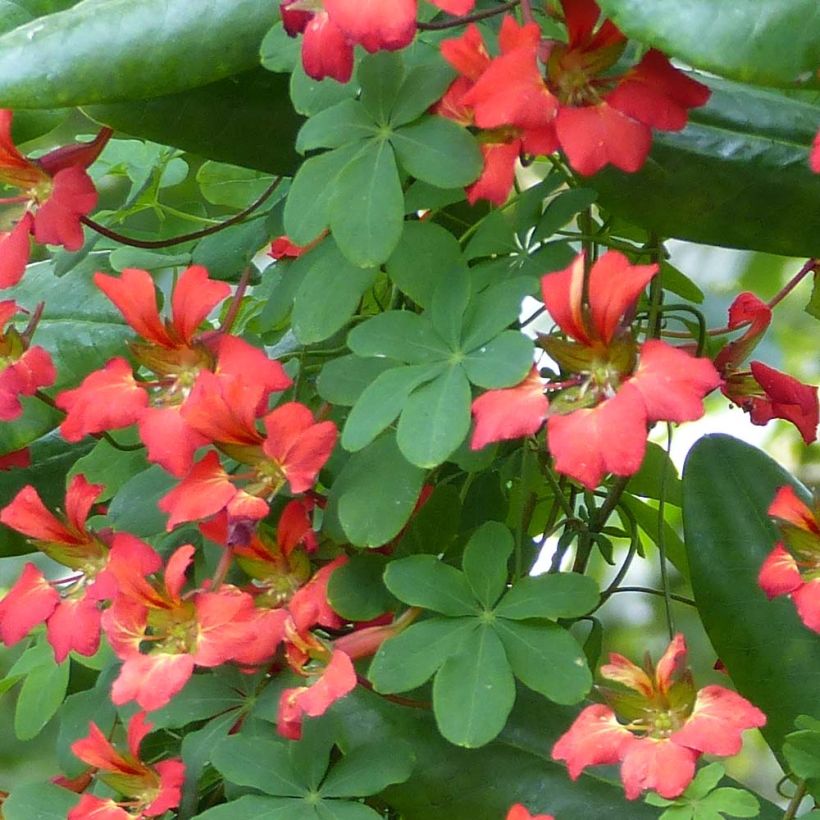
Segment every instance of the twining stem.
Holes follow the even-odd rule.
[[[783,820],[793,820],[796,816],[799,807],[806,794],[807,786],[805,780],[800,780],[798,784],[795,792],[791,799],[783,816]]]
[[[512,0],[497,7],[476,12],[447,20],[436,22],[425,22],[417,21],[417,28],[420,30],[431,31],[444,30],[460,26],[502,14],[516,7],[522,0]]]
[[[607,598],[616,593],[626,592],[641,593],[649,594],[661,597],[666,597],[666,593],[662,590],[658,590],[646,587],[638,586],[624,586],[609,590],[602,594],[602,599],[605,595]],[[673,593],[669,593],[668,597],[672,600],[697,608],[697,605],[695,601],[684,596]]]
[[[261,196],[245,209],[232,217],[216,224],[190,233],[159,240],[144,240],[125,236],[85,216],[81,217],[81,222],[98,233],[121,244],[144,249],[161,249],[203,238],[226,229],[241,222],[265,203],[280,185],[283,179],[281,176],[275,178],[269,187],[263,192]]]
[[[578,546],[572,571],[581,574],[585,572],[591,554],[594,534],[599,532],[605,524],[609,516],[617,505],[629,481],[630,476],[621,476],[616,479],[609,491],[601,506],[594,511],[590,510],[590,516],[588,526],[581,534],[578,541]]]
[[[523,560],[523,546],[528,534],[530,524],[537,501],[537,494],[531,491],[524,494],[528,475],[528,468],[532,459],[529,446],[525,440],[522,452],[521,476],[522,492],[521,506],[516,529],[516,536],[514,558],[515,563],[514,570],[514,580],[518,581],[524,574]]]

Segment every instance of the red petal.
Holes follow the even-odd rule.
[[[180,804],[185,777],[186,767],[180,758],[161,761],[155,764],[154,768],[160,777],[160,794],[144,810],[145,816],[150,817],[162,815],[168,810],[176,807]]]
[[[197,595],[195,600],[198,631],[196,650],[193,654],[194,662],[199,666],[212,667],[221,665],[233,658],[236,651],[241,651],[245,644],[254,640],[257,623],[253,618],[254,612],[254,604],[251,596],[236,589],[227,587],[213,593],[204,592]]]
[[[153,279],[147,271],[133,268],[125,268],[119,278],[100,273],[94,274],[93,281],[114,304],[122,314],[128,324],[142,337],[163,347],[170,348],[175,347],[175,343],[168,333],[159,315],[156,298],[156,288]]]
[[[547,274],[541,278],[542,298],[549,313],[562,331],[576,341],[584,345],[591,345],[592,341],[586,329],[582,313],[583,283],[584,277],[584,252],[577,254],[575,259],[568,267],[561,271]]]
[[[21,154],[15,145],[12,136],[12,130],[13,112],[8,109],[0,109],[0,181],[21,188],[26,189],[33,187],[47,179],[47,175],[37,166]]]
[[[233,645],[230,657],[236,662],[246,666],[256,666],[270,659],[275,653],[284,636],[285,624],[289,617],[287,610],[281,609],[265,610],[256,608],[253,613],[251,626],[241,645]]]
[[[22,449],[0,456],[0,471],[5,470],[10,470],[18,468],[26,468],[31,466],[32,462],[30,449],[27,446]]]
[[[640,667],[619,653],[610,653],[608,663],[601,666],[600,671],[601,676],[609,680],[617,682],[639,693],[648,699],[654,695],[654,684],[644,669]]]
[[[79,532],[85,531],[85,524],[91,508],[104,489],[103,485],[90,483],[81,473],[72,478],[66,493],[66,515],[68,523]]]
[[[60,600],[57,591],[48,584],[41,571],[33,563],[27,563],[20,577],[0,602],[0,637],[7,646],[11,646],[24,638],[32,628],[45,621],[53,612]]]
[[[474,204],[480,199],[484,199],[498,206],[504,205],[513,186],[515,175],[515,165],[521,149],[521,141],[517,139],[507,143],[481,143],[480,146],[484,160],[484,165],[481,175],[478,180],[467,188],[467,198],[470,205]]]
[[[354,51],[352,45],[343,31],[328,16],[327,12],[320,12],[313,17],[305,29],[302,45],[302,62],[305,73],[312,78],[318,80],[330,77],[342,83],[348,82],[352,75]]]
[[[442,41],[440,45],[440,51],[445,60],[463,76],[475,82],[490,64],[490,58],[480,31],[476,25],[471,23],[460,37]]]
[[[667,693],[677,678],[679,674],[686,666],[687,647],[683,633],[677,633],[656,665],[655,678],[660,692]]]
[[[180,406],[168,406],[164,407],[150,407],[146,409],[138,423],[140,439],[146,444],[148,460],[159,465],[176,477],[182,477],[192,468],[194,454],[197,449],[209,443],[209,439],[192,429],[180,411]]]
[[[192,545],[188,544],[176,549],[168,559],[164,574],[165,588],[171,600],[180,601],[181,591],[186,581],[186,574],[193,561],[195,549]]]
[[[628,747],[621,768],[621,775],[625,788],[625,794],[628,799],[636,799],[643,790],[653,789],[664,798],[671,799],[681,795],[693,778],[698,753],[689,748],[678,745],[670,740],[659,740],[647,737],[637,740]]]
[[[127,658],[124,662],[118,677],[114,682],[111,691],[111,700],[115,705],[120,706],[134,699],[139,706],[147,711],[152,711],[167,705],[175,694],[183,688],[193,673],[194,663],[191,655],[158,653],[150,655],[134,655]]]
[[[314,15],[308,11],[290,9],[290,6],[294,5],[300,0],[283,0],[280,4],[280,13],[284,29],[289,37],[294,37],[303,32]]]
[[[350,659],[344,652],[334,651],[328,664],[320,678],[299,697],[299,705],[303,713],[311,717],[317,717],[323,714],[336,701],[340,699],[354,689],[357,683],[356,672]]]
[[[475,5],[475,0],[430,0],[434,5],[448,13],[454,15],[464,15],[471,11]]]
[[[135,773],[135,771],[114,748],[93,720],[89,725],[89,735],[77,740],[71,744],[71,750],[74,755],[89,766],[109,772]]]
[[[562,735],[553,747],[551,754],[553,759],[566,762],[571,780],[576,780],[587,766],[613,764],[621,761],[627,750],[634,742],[634,738],[628,730],[619,724],[612,710],[607,706],[600,704],[594,704],[583,709],[567,732]]]
[[[142,741],[153,730],[153,725],[147,722],[146,718],[147,716],[145,711],[139,711],[133,715],[129,721],[127,732],[127,743],[129,751],[134,758],[139,758],[139,752]]]
[[[561,106],[555,122],[557,136],[571,166],[582,175],[594,174],[610,163],[627,172],[635,172],[641,168],[651,148],[651,131],[647,126],[632,119],[605,103],[593,106],[575,107]]]
[[[548,435],[549,449],[553,456],[555,469],[575,479],[592,491],[598,486],[607,472],[622,476],[632,475],[639,469],[644,456],[646,444],[646,418],[644,405],[638,393],[622,388],[615,396],[592,409],[581,409],[564,416],[551,416],[548,421]]]
[[[77,543],[76,535],[68,530],[64,523],[57,518],[46,508],[34,487],[29,485],[22,488],[8,505],[0,511],[0,522],[13,529],[33,539],[40,541],[58,543]]]
[[[674,743],[688,747],[702,753],[726,756],[737,754],[742,746],[742,731],[763,726],[766,722],[766,715],[740,695],[721,686],[711,685],[700,690],[697,695],[693,711],[681,729],[673,733],[670,738]]]
[[[792,598],[795,604],[799,617],[807,627],[815,632],[820,634],[820,577],[806,583],[793,593]]]
[[[89,794],[83,794],[79,802],[68,813],[67,820],[132,820],[133,816],[110,798],[102,798]]]
[[[219,303],[231,294],[229,283],[211,280],[206,269],[198,264],[186,269],[181,275],[174,289],[172,297],[172,325],[178,336],[185,344],[190,344],[198,327],[207,316]]]
[[[703,399],[712,390],[720,386],[722,380],[710,359],[693,357],[685,351],[659,340],[651,339],[641,345],[638,368],[626,384],[639,392],[644,403],[649,422],[662,421],[684,422],[701,418],[704,412]]]
[[[592,265],[589,282],[589,299],[591,319],[599,339],[609,345],[627,308],[632,305],[658,270],[658,265],[631,265],[627,257],[617,251],[608,251]]]
[[[778,371],[760,362],[752,362],[750,366],[754,378],[765,392],[765,399],[754,398],[751,405],[750,418],[753,424],[763,425],[773,418],[779,418],[792,422],[798,429],[806,444],[810,444],[816,440],[818,423],[820,412],[816,387],[803,384],[792,377]]]
[[[72,166],[58,172],[53,178],[53,188],[50,196],[36,211],[34,219],[34,235],[37,242],[43,244],[61,245],[70,251],[77,251],[83,246],[84,236],[80,217],[89,214],[96,206],[98,195],[93,183],[88,175],[82,168]]]
[[[74,651],[83,656],[92,656],[99,648],[101,612],[95,601],[87,597],[63,599],[49,618],[47,624],[47,638],[53,649],[56,662],[61,664],[68,656],[69,652]]]
[[[790,484],[779,488],[767,511],[769,516],[777,518],[807,532],[813,533],[820,536],[820,526],[809,508],[796,494]]]
[[[555,820],[552,816],[543,814],[533,815],[521,804],[515,804],[510,808],[506,817],[506,820]]]
[[[759,341],[771,322],[772,312],[768,305],[751,292],[743,292],[736,297],[729,309],[729,317],[728,326],[733,329],[746,324],[750,325],[742,336],[730,342],[724,346],[715,358],[715,365],[721,373],[729,369],[735,369],[748,357]]]
[[[567,27],[569,48],[574,49],[587,44],[592,37],[597,22],[600,15],[600,10],[595,0],[562,0],[565,22]]]
[[[481,449],[491,442],[517,438],[537,433],[547,416],[548,410],[548,401],[544,393],[543,384],[534,367],[528,377],[520,384],[513,388],[487,391],[476,399],[472,405],[472,411],[475,421],[475,427],[471,441],[471,449],[476,450]]]
[[[820,173],[820,129],[814,139],[809,159],[809,163],[811,170],[815,173]]]
[[[316,535],[313,530],[311,513],[315,505],[312,499],[306,498],[290,500],[285,506],[280,515],[277,525],[277,544],[284,555],[289,555],[299,544],[303,544],[306,549],[312,553],[318,546]]]
[[[371,53],[381,50],[398,50],[410,44],[415,36],[417,7],[416,0],[392,0],[386,3],[382,0],[323,0],[323,4],[330,18],[353,42],[362,46]]]
[[[263,351],[240,338],[224,333],[219,340],[217,350],[217,363],[215,371],[219,376],[246,377],[248,373],[253,373],[253,381],[262,388],[266,400],[269,392],[279,392],[292,387],[292,379],[288,376],[280,362],[270,359]],[[261,406],[256,415],[261,415],[264,410]]]
[[[214,515],[224,508],[237,492],[221,465],[217,452],[211,451],[202,460],[195,464],[191,471],[180,484],[160,499],[158,507],[170,516],[166,528],[169,532],[180,523],[206,518]]]
[[[36,163],[47,173],[53,177],[60,171],[75,166],[82,168],[88,168],[99,156],[113,135],[113,130],[105,126],[92,141],[82,142],[59,147],[38,158]]]
[[[334,629],[341,627],[345,623],[331,606],[328,599],[328,584],[331,576],[335,570],[347,562],[347,557],[342,555],[316,572],[307,584],[299,589],[294,595],[289,603],[288,607],[298,631],[303,632],[318,625]]]
[[[25,271],[29,259],[30,249],[30,236],[33,231],[34,223],[34,216],[27,211],[10,232],[0,232],[0,288],[7,288],[16,285],[21,279]]]
[[[86,377],[78,388],[62,392],[57,396],[56,405],[68,414],[60,426],[63,437],[70,442],[77,442],[86,435],[128,426],[139,421],[148,403],[148,394],[134,379],[131,366],[125,359],[116,358],[109,361],[102,370],[95,371]]]
[[[794,557],[779,543],[769,554],[761,567],[758,577],[758,584],[769,599],[793,592],[803,584],[803,580]]]

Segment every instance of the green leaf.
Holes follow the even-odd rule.
[[[652,542],[657,545],[659,540],[659,517],[657,508],[643,502],[626,492],[621,499],[621,503],[632,515],[640,528]],[[687,548],[675,530],[664,517],[662,528],[666,558],[671,562],[684,578],[689,578],[689,566]]]
[[[261,248],[267,245],[272,235],[279,232],[270,230],[276,218],[274,210],[267,213],[258,212],[247,220],[205,237],[198,242],[193,251],[191,261],[207,268],[211,278],[231,281],[236,279],[238,273],[250,264]]]
[[[401,239],[386,264],[386,269],[392,281],[417,304],[424,308],[429,308],[435,287],[461,262],[461,251],[458,241],[449,231],[434,223],[418,221],[412,221],[405,224]]]
[[[532,294],[538,288],[538,282],[533,278],[525,276],[517,276],[507,280],[492,284],[472,299],[464,325],[463,349],[470,351],[475,349],[498,336],[500,332],[517,320],[521,311],[521,306],[525,297]]]
[[[725,775],[725,769],[721,763],[716,762],[708,765],[698,770],[694,778],[685,791],[685,797],[693,799],[699,799],[703,797],[715,788]]]
[[[155,728],[176,728],[183,727],[193,722],[207,719],[231,710],[237,710],[245,704],[245,698],[227,681],[214,674],[197,674],[192,677],[180,692],[176,694],[168,705],[151,713],[151,722]]]
[[[717,789],[703,799],[699,805],[732,817],[758,817],[760,806],[758,799],[748,791],[726,787]]]
[[[335,740],[328,721],[307,721],[303,728],[302,735],[298,742],[288,744],[292,771],[298,773],[304,786],[312,791],[317,791],[328,770]],[[269,732],[269,727],[263,726],[260,733],[264,736]]]
[[[448,657],[458,651],[469,634],[478,628],[478,620],[471,618],[434,618],[416,623],[381,645],[369,668],[368,677],[377,691],[386,694],[408,691],[421,686],[435,673]]]
[[[196,814],[196,820],[320,820],[320,816],[316,812],[313,806],[302,801],[289,798],[277,798],[252,795],[245,795],[236,800],[211,808],[200,814]]]
[[[333,483],[329,494],[325,522],[331,537],[340,542],[347,540],[357,546],[377,547],[387,543],[398,534],[411,515],[420,493],[425,473],[402,457],[393,435],[385,435],[351,457]]]
[[[627,35],[691,65],[743,81],[767,85],[790,85],[810,80],[820,64],[820,45],[816,33],[820,27],[820,10],[814,0],[791,0],[785,3],[772,3],[765,0],[749,0],[715,14],[715,5],[707,0],[659,0],[650,7],[639,0],[601,0],[600,7]]]
[[[400,164],[411,176],[442,188],[450,188],[468,185],[478,177],[483,166],[482,156],[476,141],[466,129],[452,121],[439,117],[428,117],[416,124],[403,127],[394,132],[390,138]]]
[[[286,32],[282,23],[278,22],[272,26],[263,39],[260,48],[260,61],[262,66],[270,72],[292,72],[296,66],[300,62],[301,42],[299,38],[291,37]]]
[[[339,247],[348,259],[362,267],[378,265],[387,260],[399,241],[404,223],[404,198],[392,148],[385,141],[371,141],[366,143],[358,156],[350,162],[338,176],[329,203],[329,219],[331,229]]]
[[[49,782],[43,783],[34,782],[22,785],[12,789],[10,796],[3,802],[3,816],[5,820],[65,820],[69,812],[78,801],[78,795],[66,789],[57,786]]]
[[[70,480],[74,475],[83,474],[89,482],[103,485],[104,489],[97,501],[106,501],[116,494],[122,486],[136,474],[149,468],[144,450],[124,451],[116,449],[107,439],[101,439],[95,443],[89,453],[76,460],[66,477]],[[125,438],[120,432],[119,437]]]
[[[521,382],[532,367],[533,357],[533,344],[530,338],[518,331],[511,330],[502,333],[494,339],[468,353],[462,363],[465,372],[470,381],[477,386],[487,388],[499,388],[510,387]]]
[[[819,107],[791,99],[780,94],[710,78],[713,95],[707,106],[691,111],[689,126],[679,133],[654,133],[652,153],[640,172],[628,174],[609,169],[589,179],[587,184],[599,191],[601,205],[635,224],[665,236],[697,242],[806,258],[820,253],[820,210],[815,206],[820,196],[820,175],[811,174],[807,159],[820,115]]]
[[[799,778],[806,780],[820,777],[820,724],[816,729],[793,732],[787,735],[783,749],[783,753],[789,765],[790,771]]]
[[[74,7],[26,24],[0,37],[0,104],[12,108],[44,108],[131,100],[175,92],[212,82],[256,66],[260,42],[276,18],[276,10],[265,0],[207,0],[203,3],[181,5],[173,0],[107,0],[103,2],[81,2]]]
[[[681,271],[664,260],[660,262],[662,282],[664,290],[671,292],[687,300],[696,304],[702,304],[705,298],[703,291],[688,277]]]
[[[812,292],[808,303],[805,308],[805,311],[814,318],[820,320],[820,278],[816,274],[812,286]]]
[[[333,609],[344,618],[354,621],[368,621],[376,618],[393,607],[396,602],[385,586],[382,578],[388,558],[379,554],[353,555],[347,563],[335,570],[331,576],[328,585],[328,599]]]
[[[377,315],[354,328],[348,335],[348,346],[357,355],[365,357],[371,356],[388,357],[409,363],[423,363],[433,361],[440,361],[449,357],[450,352],[445,342],[435,331],[427,318],[409,311],[389,311]]]
[[[284,209],[284,223],[285,231],[292,241],[301,245],[311,244],[328,226],[330,221],[330,202],[336,191],[338,179],[345,171],[364,151],[367,146],[362,143],[344,146],[308,159],[302,164],[293,180]]]
[[[39,17],[67,9],[76,4],[79,0],[1,0],[0,5],[0,33],[4,33]]]
[[[512,535],[507,527],[497,522],[489,521],[473,533],[465,549],[463,560],[464,573],[478,601],[486,608],[492,608],[506,587],[508,575],[508,559],[512,553],[514,544]]]
[[[421,364],[394,368],[381,373],[363,391],[349,415],[345,424],[341,441],[343,448],[354,452],[366,446],[388,426],[393,422],[402,410],[411,394],[415,389],[437,377],[444,367],[444,364]]]
[[[457,535],[459,530],[461,508],[461,501],[458,490],[450,484],[439,484],[433,490],[423,505],[416,511],[402,536],[396,555],[401,556],[420,553],[428,553],[445,554]]]
[[[408,71],[400,88],[393,102],[389,123],[392,128],[397,128],[415,120],[421,116],[436,102],[441,98],[455,77],[455,71],[438,54],[435,62],[426,62],[415,66]]]
[[[294,149],[295,136],[303,120],[293,110],[288,97],[287,78],[258,68],[198,88],[144,100],[83,107],[84,112],[97,122],[108,124],[119,132],[181,149],[221,162],[275,174],[291,175],[300,160]],[[236,199],[234,204],[244,207],[255,199],[251,193],[241,206]]]
[[[583,651],[575,639],[565,629],[553,624],[537,624],[511,622],[498,618],[493,626],[502,641],[507,658],[514,673],[523,683],[556,703],[565,704],[577,703],[589,692],[593,681]]]
[[[358,67],[357,77],[362,89],[361,100],[362,105],[376,123],[386,125],[389,119],[389,115],[405,76],[403,61],[401,55],[390,51],[381,51],[366,57]]]
[[[397,440],[400,450],[410,462],[424,468],[432,468],[443,462],[464,440],[470,428],[471,390],[463,369],[457,366],[451,366],[434,380],[416,390],[409,398],[400,417],[397,432]]]
[[[68,661],[58,665],[52,659],[50,663],[36,667],[27,675],[20,689],[17,701],[14,722],[15,735],[21,740],[30,740],[38,735],[56,713],[65,698],[68,685],[70,664]]]
[[[355,78],[346,84],[342,84],[330,78],[319,81],[314,80],[306,75],[299,59],[291,74],[290,89],[290,95],[293,107],[298,113],[307,116],[312,116],[344,99],[355,97],[358,93],[359,86]]]
[[[591,611],[599,603],[599,592],[597,583],[591,578],[577,573],[552,573],[522,578],[507,592],[495,609],[495,613],[499,617],[516,620],[525,620],[531,618],[546,618],[550,619],[579,617]]]
[[[223,205],[241,210],[258,198],[272,182],[272,177],[251,169],[224,163],[207,161],[197,171],[196,178],[202,194],[207,201],[219,205]]]
[[[380,793],[389,785],[406,781],[410,776],[414,762],[413,751],[407,743],[391,745],[388,755],[380,744],[356,747],[332,767],[321,787],[320,794],[325,798],[351,798],[368,796]]]
[[[336,148],[346,144],[376,136],[379,131],[373,119],[362,104],[353,100],[347,99],[321,111],[309,119],[299,132],[296,142],[296,150],[302,153],[319,148]]]
[[[451,350],[458,350],[460,338],[463,315],[470,301],[471,291],[471,282],[466,266],[456,266],[447,277],[440,280],[434,291],[430,309],[428,314],[432,325]]]
[[[362,803],[337,800],[321,801],[317,806],[317,816],[325,820],[380,820],[384,816],[372,808]]]
[[[639,470],[630,479],[627,485],[627,489],[631,494],[659,500],[662,483],[666,503],[670,503],[680,507],[682,503],[682,485],[675,466],[667,454],[664,448],[653,442],[648,442],[644,459]]]
[[[447,659],[437,673],[433,685],[433,704],[437,724],[443,736],[456,745],[471,748],[483,746],[498,735],[505,723],[515,700],[515,685],[501,641],[489,626],[481,626],[466,638],[459,653]]]
[[[400,600],[410,605],[432,610],[448,616],[458,616],[475,615],[480,611],[471,587],[463,573],[432,555],[415,555],[389,563],[384,575],[384,580],[388,589]]]
[[[595,202],[598,196],[595,190],[588,188],[575,188],[560,193],[549,202],[535,229],[534,239],[542,240],[551,238],[555,233],[569,223],[572,218]]]
[[[288,748],[285,743],[260,737],[250,737],[240,734],[230,736],[221,741],[213,751],[213,765],[228,781],[237,785],[254,788],[269,794],[282,797],[302,797],[308,792],[298,771],[292,769]]]
[[[329,360],[323,367],[317,379],[317,391],[324,400],[340,406],[353,406],[366,387],[387,370],[394,368],[400,363],[395,360],[387,358],[361,358],[355,355],[347,355]]]
[[[130,479],[122,486],[114,497],[108,509],[107,519],[115,529],[122,530],[143,538],[150,537],[164,532],[168,516],[157,508],[158,501],[177,484],[175,479],[158,466],[154,465]]]
[[[378,271],[374,268],[363,268],[350,263],[340,251],[331,238],[317,247],[312,258],[312,263],[295,294],[292,318],[292,329],[298,340],[306,345],[313,344],[325,340],[344,327],[355,312],[364,292],[373,285]]]
[[[776,755],[780,755],[785,737],[800,714],[820,717],[815,671],[820,667],[820,642],[800,621],[789,598],[782,597],[769,601],[756,582],[759,570],[775,543],[776,532],[766,513],[777,488],[795,482],[780,466],[761,451],[726,435],[711,435],[700,439],[690,452],[683,471],[684,527],[693,592],[703,624],[718,656],[722,660],[739,692],[767,714],[767,724],[760,730]]]

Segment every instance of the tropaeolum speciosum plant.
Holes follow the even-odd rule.
[[[810,485],[817,477],[817,325],[820,309],[820,24],[816,0],[717,4],[598,0],[139,0],[0,4],[0,637],[5,749],[0,757],[0,817],[7,819],[555,820],[817,816],[820,803],[820,527]],[[697,431],[729,428],[735,436],[773,443],[782,464],[734,436]],[[689,428],[683,477],[678,475],[677,427]]]

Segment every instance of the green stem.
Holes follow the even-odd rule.
[[[670,603],[671,593],[668,575],[664,531],[665,518],[664,516],[666,479],[667,471],[664,467],[661,472],[659,488],[658,521],[658,535],[657,539],[660,562],[661,583],[664,594],[665,614],[670,642],[674,639],[675,629]],[[667,444],[666,451],[668,460],[670,456],[672,437],[672,424],[667,422]]]
[[[616,593],[627,592],[643,593],[654,595],[660,597],[666,597],[666,593],[662,590],[658,590],[640,586],[626,586],[608,590],[602,594],[602,598],[607,598]],[[687,597],[672,593],[668,596],[673,600],[696,608],[697,605],[695,601]]]
[[[795,792],[791,799],[783,816],[783,820],[793,820],[795,817],[801,803],[806,795],[807,787],[805,780],[800,780],[798,784]]]

